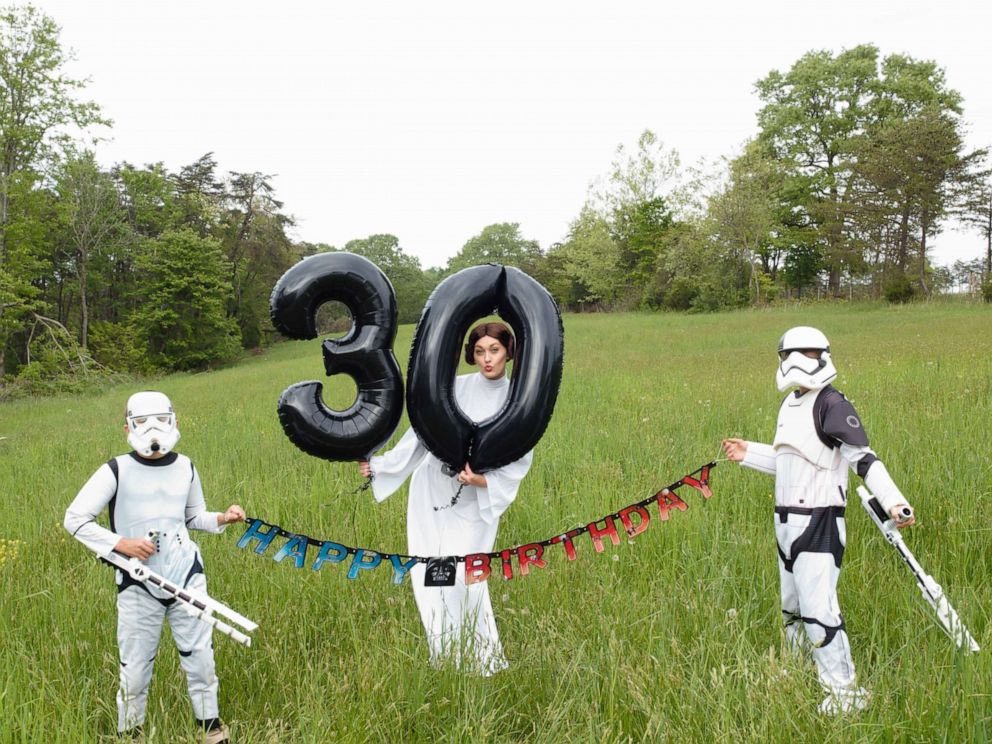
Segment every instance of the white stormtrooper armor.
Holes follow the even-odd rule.
[[[66,511],[64,526],[74,537],[102,556],[111,553],[122,537],[151,539],[157,550],[146,562],[149,567],[176,583],[205,593],[206,585],[199,549],[189,536],[189,529],[222,532],[224,527],[218,525],[218,512],[207,512],[199,477],[189,458],[174,452],[153,459],[134,452],[117,457],[100,467],[86,483]],[[120,732],[132,729],[144,723],[147,691],[164,619],[168,619],[186,677],[195,716],[207,728],[219,724],[217,702],[218,681],[215,675],[210,626],[197,620],[159,590],[118,571],[118,641],[120,656],[120,687],[117,695]],[[138,419],[151,412],[138,405],[132,408],[129,400],[128,419]],[[110,530],[97,523],[97,516],[109,507]],[[171,449],[178,437],[170,440],[168,430],[159,449]],[[151,440],[139,433],[135,448],[150,446]],[[161,408],[161,400],[152,400],[152,408],[171,413],[171,407]]]
[[[147,538],[156,546],[156,552],[144,562],[148,567],[177,584],[184,585],[193,573],[203,572],[198,548],[190,537],[186,524],[187,504],[194,488],[200,501],[203,497],[199,479],[189,459],[174,452],[162,458],[153,460],[127,455],[116,457],[108,467],[117,469],[118,494],[110,506],[110,518],[112,529],[118,537]],[[143,582],[137,585],[159,599],[169,599],[168,594]],[[118,571],[118,582],[122,590],[130,581],[130,577]],[[141,494],[140,498],[125,498],[121,487],[123,483],[129,494]]]
[[[871,448],[854,405],[827,383],[836,377],[826,337],[817,329],[801,327],[788,330],[779,343],[779,362],[776,379],[780,389],[800,388],[787,396],[780,407],[775,438],[771,445],[748,441],[742,465],[775,475],[775,527],[778,546],[782,609],[789,646],[795,650],[803,645],[802,627],[817,664],[820,683],[829,694],[820,709],[833,712],[853,709],[865,705],[867,693],[857,686],[849,642],[837,600],[836,588],[846,541],[845,511],[849,466],[877,493],[884,509],[906,502]],[[819,358],[807,356],[803,351],[819,352]]]

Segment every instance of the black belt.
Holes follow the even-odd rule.
[[[795,507],[777,506],[774,508],[775,514],[779,515],[780,522],[785,523],[789,514],[793,514],[809,516],[820,514],[836,517],[844,517],[846,507],[842,505],[838,506],[833,506],[809,508],[803,507]]]

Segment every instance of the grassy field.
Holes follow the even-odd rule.
[[[394,585],[385,566],[350,582],[340,564],[314,572],[234,548],[244,529],[234,525],[222,536],[198,534],[213,595],[261,624],[251,650],[216,636],[222,714],[239,742],[988,741],[992,736],[992,548],[992,425],[992,308],[975,305],[825,306],[713,315],[594,315],[565,317],[566,366],[557,409],[514,506],[504,516],[497,548],[540,540],[639,500],[717,456],[720,439],[732,435],[770,442],[780,395],[774,387],[775,346],[784,328],[815,323],[831,338],[841,388],[858,407],[874,447],[919,513],[907,542],[947,592],[984,651],[974,657],[959,653],[927,615],[910,575],[857,505],[848,510],[848,548],[839,591],[860,679],[873,693],[871,708],[855,716],[822,719],[813,661],[786,655],[781,642],[770,478],[724,462],[714,471],[712,500],[684,491],[690,509],[599,555],[580,541],[578,561],[566,562],[562,549],[548,550],[549,567],[509,582],[491,580],[493,602],[511,668],[490,680],[430,666],[410,587]],[[94,396],[13,402],[0,411],[0,742],[95,742],[113,739],[117,667],[112,574],[60,527],[65,507],[99,464],[127,449],[120,427],[123,402],[137,386],[122,386]],[[183,437],[179,447],[198,465],[212,509],[240,501],[249,514],[321,538],[388,551],[405,549],[405,489],[378,506],[368,493],[351,493],[360,482],[355,464],[323,462],[299,452],[283,435],[274,410],[280,392],[290,383],[322,376],[318,342],[291,342],[228,369],[155,381],[176,403]],[[149,742],[195,741],[176,649],[165,633],[149,697]],[[343,408],[354,387],[336,377],[328,398]],[[404,367],[413,327],[402,328],[395,346]]]

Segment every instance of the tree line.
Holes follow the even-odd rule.
[[[273,341],[267,297],[282,272],[308,254],[341,249],[364,255],[379,265],[396,287],[401,323],[415,322],[432,289],[446,276],[468,266],[492,261],[519,267],[543,283],[566,310],[721,310],[803,297],[908,299],[950,290],[982,293],[992,300],[992,187],[986,149],[969,150],[964,143],[963,101],[936,64],[864,45],[839,52],[811,51],[783,72],[774,70],[756,83],[758,133],[733,157],[705,167],[685,167],[651,130],[643,133],[632,150],[619,146],[610,169],[592,188],[561,242],[543,248],[511,222],[487,225],[442,267],[422,267],[393,234],[370,235],[338,247],[291,240],[292,217],[276,197],[272,175],[256,172],[220,172],[212,151],[173,172],[161,164],[99,166],[94,136],[110,127],[98,104],[84,99],[85,82],[66,75],[70,55],[62,48],[55,20],[28,5],[0,10],[0,381],[29,390],[66,388],[86,379],[208,367]],[[931,263],[932,242],[952,217],[970,226],[983,241],[984,258],[944,268]]]

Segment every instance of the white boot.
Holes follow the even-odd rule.
[[[868,705],[870,700],[870,693],[862,687],[854,689],[839,689],[834,691],[823,700],[819,707],[819,712],[824,715],[834,715],[851,713],[865,709]]]

